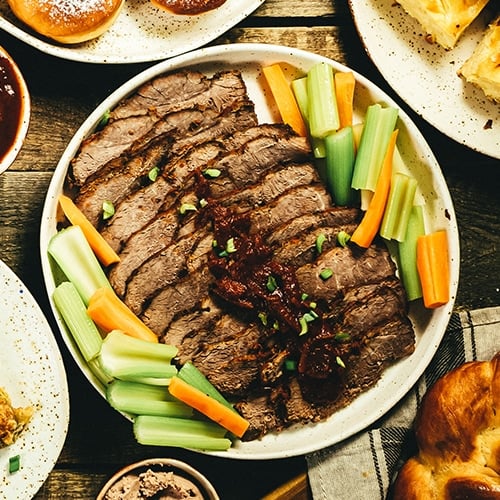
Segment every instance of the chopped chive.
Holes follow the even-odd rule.
[[[286,359],[284,365],[286,371],[296,371],[297,367],[297,362],[294,360]]]
[[[321,279],[326,280],[330,278],[333,274],[333,272],[330,268],[326,268],[322,270],[319,275]]]
[[[299,333],[300,336],[306,334],[308,331],[308,325],[306,320],[304,316],[303,316],[299,319],[299,323],[301,327],[301,331]]]
[[[340,332],[335,335],[335,340],[341,342],[350,340],[351,337],[350,336],[348,333]]]
[[[218,253],[219,258],[220,257],[228,257],[229,254],[228,253],[226,250],[223,250]]]
[[[111,112],[109,111],[111,110],[106,110],[102,116],[97,126],[98,129],[100,129],[107,125],[107,124],[109,121]]]
[[[203,208],[207,206],[208,205],[208,201],[206,199],[202,198],[199,202],[200,206],[201,207]]]
[[[346,367],[343,361],[340,356],[337,356],[336,359],[336,363],[343,368],[347,368]]]
[[[157,178],[160,171],[159,167],[153,167],[148,173],[148,177],[151,182],[155,182]]]
[[[237,251],[234,242],[234,238],[229,238],[226,243],[226,250],[228,254],[233,253]]]
[[[302,301],[304,301],[308,298],[308,294],[306,293],[302,293],[301,298]]]
[[[20,456],[19,454],[14,456],[9,457],[9,473],[13,473],[17,472],[20,468]]]
[[[195,211],[197,210],[194,204],[188,203],[184,203],[180,206],[179,210],[180,214],[184,215],[186,212],[191,211]]]
[[[261,322],[264,326],[267,326],[268,322],[267,314],[264,312],[260,312],[259,311],[258,316]]]
[[[276,280],[274,276],[270,275],[267,280],[266,286],[267,288],[270,292],[274,292],[277,288],[278,286]]]
[[[316,246],[317,253],[320,254],[322,253],[323,245],[326,240],[326,236],[322,233],[320,233],[317,237],[315,242]]]
[[[114,204],[110,201],[104,201],[102,205],[102,214],[103,220],[107,220],[112,217],[115,213],[115,209]]]
[[[317,303],[315,302],[310,302],[309,306],[311,309],[315,309],[317,307]]]
[[[219,177],[221,175],[221,171],[218,169],[212,168],[208,168],[203,171],[203,175],[206,177],[215,178]]]
[[[273,324],[273,329],[275,330],[279,330],[279,323],[276,319],[275,322]]]
[[[351,237],[348,233],[344,231],[340,231],[337,235],[337,240],[340,246],[345,247],[349,241]]]

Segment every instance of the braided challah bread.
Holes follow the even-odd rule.
[[[500,499],[500,352],[490,361],[465,363],[438,380],[425,396],[418,411],[415,423],[415,430],[419,453],[405,463],[399,473],[394,485],[393,496],[395,500],[425,500]]]

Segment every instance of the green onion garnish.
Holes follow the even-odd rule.
[[[180,206],[179,210],[180,214],[184,215],[187,211],[195,211],[197,210],[195,206],[196,205],[194,205],[190,203],[184,203]]]
[[[335,335],[335,340],[340,342],[347,341],[351,339],[350,335],[348,333],[340,332]]]
[[[322,270],[319,275],[322,280],[326,280],[330,278],[333,274],[333,272],[330,268],[326,268]]]
[[[20,455],[14,455],[16,456],[9,457],[9,473],[13,473],[17,472],[20,468]]]
[[[268,321],[267,320],[267,314],[264,312],[260,312],[259,311],[258,316],[261,322],[264,326],[267,326]]]
[[[203,208],[207,206],[208,205],[208,201],[206,199],[202,198],[203,199],[200,199],[199,203],[201,208]]]
[[[285,370],[290,371],[296,371],[297,366],[297,362],[294,360],[287,359],[284,364]]]
[[[326,240],[326,236],[322,233],[321,233],[317,236],[316,241],[316,249],[318,254],[321,254],[323,247],[323,245]]]
[[[226,250],[228,254],[236,252],[236,248],[234,242],[234,238],[229,238],[226,243]]]
[[[341,356],[337,356],[336,359],[336,363],[343,368],[347,368],[346,367],[343,361],[340,357]]]
[[[159,167],[153,167],[148,173],[148,177],[151,182],[155,182],[157,178],[160,171]]]
[[[221,175],[221,171],[218,169],[212,168],[208,168],[203,171],[203,175],[206,177],[215,178],[219,177]]]
[[[106,220],[112,217],[115,213],[115,208],[112,202],[108,201],[104,201],[102,205],[102,214],[103,220]]]
[[[267,289],[271,292],[274,292],[277,288],[278,286],[275,278],[272,275],[268,277],[266,285]]]
[[[97,128],[103,128],[109,122],[110,116],[110,110],[107,110],[103,115],[100,120],[98,124]]]
[[[340,246],[345,247],[349,241],[351,237],[348,233],[344,231],[340,231],[337,235],[337,240]]]

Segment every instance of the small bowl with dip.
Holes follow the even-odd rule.
[[[31,103],[28,89],[22,73],[12,58],[4,48],[0,46],[0,173],[4,172],[13,162],[16,158],[24,142],[29,126],[31,110]]]
[[[164,458],[153,458],[134,463],[119,470],[107,481],[98,495],[96,500],[118,500],[122,498],[132,499],[163,498],[190,498],[194,500],[220,500],[217,492],[205,476],[189,465],[179,460]]]

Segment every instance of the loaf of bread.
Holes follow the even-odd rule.
[[[462,77],[468,82],[473,84],[480,88],[488,98],[500,103],[500,15],[490,24],[484,35],[472,54],[465,62],[459,70],[458,75]]]
[[[500,351],[491,361],[466,363],[439,379],[426,394],[418,411],[415,423],[416,436],[419,452],[405,463],[399,473],[394,485],[393,496],[395,500],[500,499]]]
[[[438,43],[447,50],[453,48],[464,31],[476,18],[488,2],[488,0],[455,0],[451,1],[433,0],[397,0],[406,12],[420,23],[427,36],[429,41]]]
[[[42,35],[64,44],[77,44],[98,37],[111,27],[120,12],[124,0],[7,0],[12,11],[17,18],[37,32]]]

